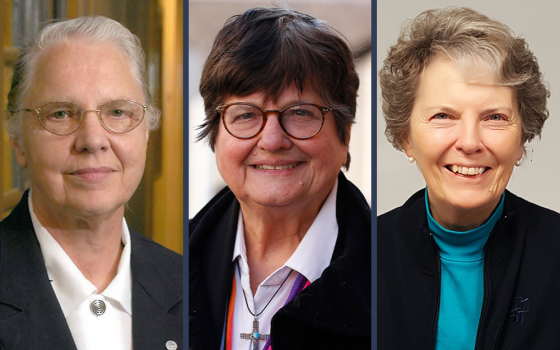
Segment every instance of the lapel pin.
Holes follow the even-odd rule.
[[[165,345],[167,350],[177,350],[178,348],[177,344],[176,342],[172,340],[168,340]]]

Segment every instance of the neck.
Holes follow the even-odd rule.
[[[58,243],[86,278],[95,285],[100,293],[110,284],[116,275],[123,248],[122,240],[123,228],[123,219],[124,207],[116,212],[99,217],[61,217],[34,206],[33,211],[39,221]]]
[[[447,204],[440,203],[429,198],[429,202],[430,212],[435,221],[440,224],[443,228],[454,231],[461,232],[472,230],[480,226],[486,222],[493,212],[499,203],[500,197],[497,200],[480,207],[472,208],[465,208],[457,207]]]
[[[313,223],[330,191],[324,197],[311,203],[306,203],[296,206],[277,207],[271,208],[240,201],[243,217],[244,233],[250,276],[250,283],[253,294],[263,280],[280,267],[290,258]]]

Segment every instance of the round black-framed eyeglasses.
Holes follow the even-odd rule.
[[[216,110],[221,116],[224,127],[229,134],[239,139],[250,139],[256,137],[264,128],[266,124],[268,114],[273,113],[278,114],[279,123],[283,131],[293,138],[302,140],[312,138],[320,132],[323,126],[326,114],[333,109],[316,104],[304,103],[300,103],[291,105],[281,110],[263,110],[257,106],[249,103],[240,102],[236,102],[217,107]]]
[[[106,103],[93,110],[85,110],[80,106],[71,102],[50,102],[38,108],[32,109],[24,107],[23,111],[30,112],[35,112],[41,125],[48,131],[54,134],[62,136],[70,135],[78,130],[83,123],[84,117],[87,112],[96,112],[104,128],[113,133],[122,134],[133,130],[141,123],[145,116],[148,107],[136,101],[129,99],[123,99],[119,100],[113,100]]]

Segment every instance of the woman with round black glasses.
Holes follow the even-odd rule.
[[[369,349],[371,345],[371,270],[370,266],[371,220],[370,209],[359,190],[345,178],[340,169],[351,164],[348,149],[351,126],[355,117],[357,91],[359,83],[351,52],[341,35],[321,21],[296,11],[277,8],[255,8],[228,20],[217,36],[203,70],[200,89],[205,105],[206,117],[199,139],[206,139],[216,155],[218,169],[228,186],[212,199],[189,223],[190,245],[190,325],[190,347],[194,349],[310,349]]]

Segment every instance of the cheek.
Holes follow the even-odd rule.
[[[144,170],[146,161],[147,153],[147,144],[144,139],[138,142],[127,142],[113,143],[112,150],[115,154],[119,161],[122,165],[125,172],[128,170],[132,170],[136,173],[142,174]]]
[[[222,176],[227,176],[229,173],[238,171],[244,167],[244,163],[249,154],[250,154],[251,148],[243,147],[236,145],[223,145],[223,147],[216,147],[216,158],[217,166]]]
[[[233,172],[243,167],[246,159],[250,154],[253,149],[254,145],[253,139],[247,140],[240,140],[233,137],[223,130],[220,131],[216,140],[215,148],[216,160],[218,168],[223,177],[227,176],[229,172]]]
[[[62,140],[55,140],[56,142],[51,142],[51,140],[47,138],[42,138],[38,135],[26,135],[26,139],[23,143],[23,149],[28,167],[39,173],[45,170],[54,170],[61,171],[69,156],[69,150],[70,146]]]

